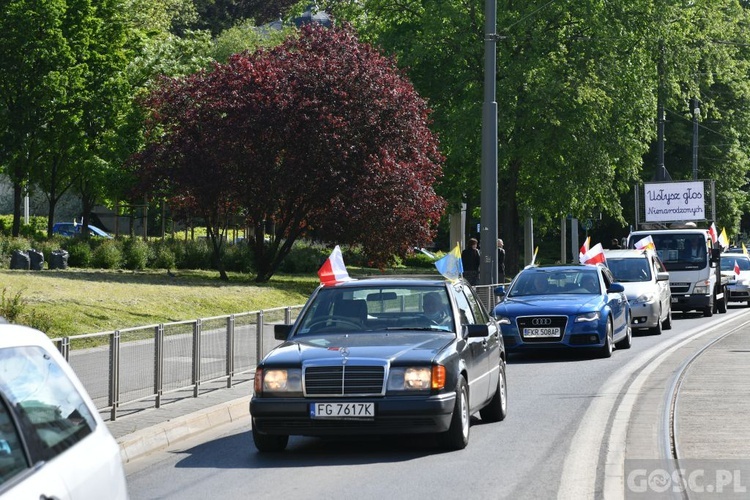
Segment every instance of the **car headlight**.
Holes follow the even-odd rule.
[[[593,312],[592,312],[581,314],[576,316],[575,321],[576,322],[589,322],[598,321],[600,318],[600,313],[597,311]]]
[[[632,301],[633,304],[650,303],[651,303],[655,301],[655,295],[652,293],[646,293],[640,295]]]
[[[496,318],[498,325],[510,325],[511,323],[511,321],[509,317],[501,316],[499,316]]]
[[[301,373],[301,369],[297,368],[271,369],[265,368],[257,368],[255,376],[255,394],[272,393],[302,393]]]
[[[746,279],[741,279],[736,281],[736,285],[740,286],[747,287],[750,285],[750,281]]]
[[[696,294],[707,294],[708,292],[708,286],[702,285],[696,285],[694,288],[693,293]]]
[[[445,367],[441,365],[436,365],[429,367],[390,367],[387,391],[428,391],[432,389],[441,389],[445,387]]]

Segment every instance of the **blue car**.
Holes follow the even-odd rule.
[[[507,289],[500,287],[497,291],[501,299],[493,311],[501,329],[507,352],[561,348],[583,348],[592,349],[601,357],[611,357],[614,347],[628,349],[631,345],[630,310],[623,285],[617,283],[608,268],[600,265],[558,265],[552,266],[529,267],[520,272]]]
[[[81,230],[83,226],[79,223],[73,222],[58,222],[53,225],[52,233],[55,234],[72,237],[81,235]],[[112,239],[113,237],[108,233],[94,225],[88,225],[88,232],[90,237],[98,237],[106,239]]]

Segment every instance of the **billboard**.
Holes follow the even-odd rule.
[[[646,183],[644,193],[645,218],[646,222],[691,221],[707,220],[705,202],[704,181],[690,181],[688,182]]]

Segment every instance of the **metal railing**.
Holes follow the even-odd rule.
[[[198,397],[202,387],[209,383],[222,382],[228,389],[237,383],[249,380],[259,360],[280,342],[274,339],[273,324],[291,324],[304,306],[299,305],[183,321],[157,324],[53,339],[57,347],[72,367],[100,411],[109,411],[111,420],[116,420],[119,408],[139,402],[152,402],[149,406],[160,407],[166,395],[191,389],[193,397]]]

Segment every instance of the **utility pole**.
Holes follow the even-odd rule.
[[[699,129],[698,118],[700,115],[700,102],[697,98],[693,98],[693,151],[692,164],[693,180],[698,180],[698,133]]]
[[[497,283],[498,277],[497,265],[498,213],[498,202],[497,185],[498,181],[497,164],[497,149],[498,145],[497,136],[496,67],[496,45],[497,41],[496,26],[496,0],[485,0],[485,35],[484,39],[485,61],[484,97],[482,131],[481,199],[481,214],[480,231],[481,243],[480,284],[487,285]]]

